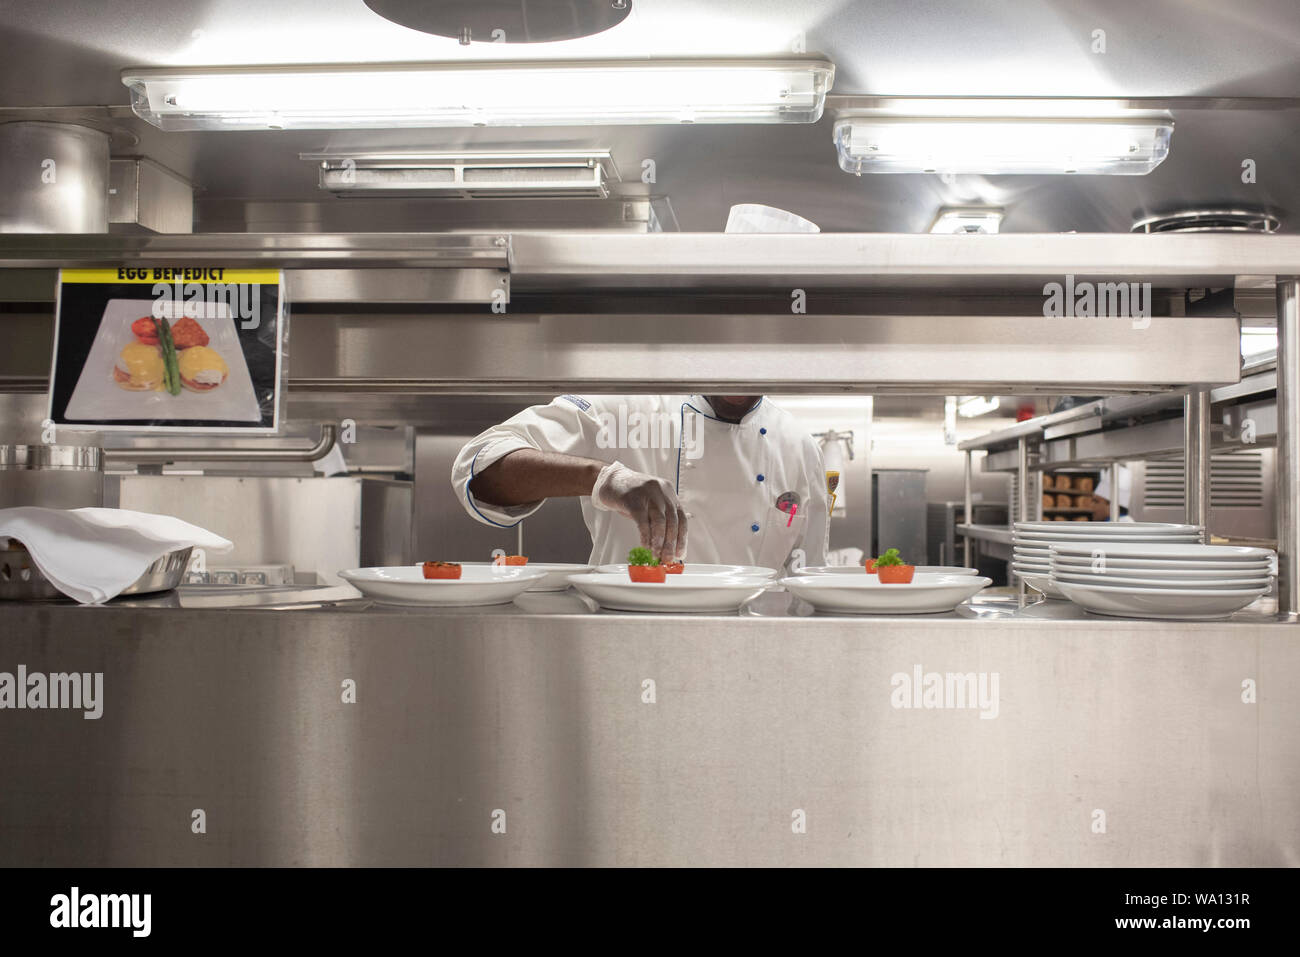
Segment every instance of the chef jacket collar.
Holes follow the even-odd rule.
[[[758,401],[754,405],[737,423],[717,416],[712,405],[703,394],[693,394],[689,397],[688,405],[701,414],[711,419],[729,424],[746,424],[756,415],[763,405],[764,397],[760,396]]]

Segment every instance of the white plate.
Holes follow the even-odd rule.
[[[855,614],[918,614],[948,612],[992,583],[991,579],[977,576],[916,573],[910,584],[882,584],[877,576],[864,574],[861,578],[837,575],[794,576],[781,579],[780,584],[799,598],[812,604],[818,611]]]
[[[1171,584],[1192,581],[1224,582],[1239,581],[1267,581],[1271,576],[1270,569],[1252,567],[1241,570],[1207,569],[1192,569],[1158,570],[1106,567],[1102,569],[1095,569],[1089,566],[1077,566],[1065,565],[1058,562],[1050,565],[1051,574],[1099,582],[1107,578],[1131,579],[1142,578]]]
[[[1115,543],[1104,545],[1104,554],[1109,557],[1134,559],[1223,560],[1233,560],[1243,562],[1271,561],[1276,555],[1271,550],[1252,547],[1170,543],[1164,544],[1138,544]],[[1091,556],[1095,546],[1087,544],[1076,545],[1057,543],[1051,548],[1065,555],[1075,556],[1084,555]]]
[[[1047,598],[1059,600],[1066,600],[1066,596],[1054,586],[1049,572],[1032,573],[1028,572],[1013,572],[1017,577],[1024,581],[1026,585],[1041,593]]]
[[[569,587],[568,577],[573,574],[578,574],[592,571],[592,565],[569,563],[543,563],[530,561],[526,566],[504,566],[508,568],[522,568],[542,571],[546,575],[526,590],[533,593],[563,591]],[[499,567],[490,562],[462,562],[463,567]]]
[[[455,580],[424,579],[421,567],[415,566],[375,567],[340,571],[339,576],[369,597],[386,602],[451,607],[502,604],[509,602],[546,576],[546,572],[524,566],[462,566],[462,578]]]
[[[1013,560],[1022,562],[1046,564],[1050,563],[1051,551],[1032,549],[1018,548],[1013,551]]]
[[[1012,528],[1032,534],[1064,532],[1074,533],[1076,526],[1081,533],[1096,532],[1107,535],[1142,535],[1199,534],[1202,528],[1196,525],[1163,523],[1071,522],[1016,522]]]
[[[1134,588],[1115,588],[1067,583],[1059,583],[1060,590],[1070,600],[1088,611],[1109,616],[1182,620],[1224,618],[1249,605],[1265,593],[1264,589],[1240,590],[1169,590]]]
[[[761,594],[770,582],[767,578],[695,574],[668,575],[664,583],[632,582],[625,572],[598,572],[570,576],[569,581],[579,591],[609,609],[638,612],[697,613],[734,613],[746,602]]]
[[[838,565],[834,566],[806,566],[798,571],[798,576],[841,574],[866,574],[864,566],[860,565]],[[915,574],[946,574],[972,576],[978,574],[978,570],[973,568],[922,565],[915,567]]]
[[[767,579],[775,579],[779,573],[775,569],[759,566],[693,563],[688,561],[681,575],[688,576],[705,575],[719,577],[751,577]],[[595,572],[601,574],[620,574],[627,580],[627,564],[606,564],[595,567]]]
[[[185,389],[175,397],[166,392],[138,392],[124,390],[114,383],[113,370],[123,347],[136,340],[130,328],[135,320],[152,314],[154,300],[112,299],[107,303],[99,328],[66,409],[66,418],[79,421],[142,420],[182,421],[207,420],[259,422],[261,412],[227,302],[192,304],[201,311],[195,320],[209,336],[209,346],[223,357],[229,369],[227,381],[208,392],[195,392]],[[180,314],[182,304],[170,303],[165,315]]]
[[[1203,590],[1218,589],[1236,589],[1241,590],[1257,588],[1269,589],[1268,577],[1241,578],[1237,579],[1195,578],[1172,579],[1166,578],[1146,578],[1110,575],[1064,574],[1055,568],[1051,573],[1052,583],[1059,585],[1065,583],[1122,587],[1153,587],[1161,589]]]
[[[1086,535],[1053,537],[1044,535],[1015,535],[1012,543],[1016,545],[1028,545],[1034,547],[1047,547],[1054,544],[1077,545],[1093,542],[1100,544],[1123,543],[1123,544],[1146,543],[1163,544],[1167,543],[1196,544],[1200,542],[1196,535],[1170,536],[1128,536],[1121,540],[1117,537],[1101,538]]]
[[[1204,561],[1186,560],[1132,559],[1117,558],[1107,555],[1105,564],[1108,569],[1130,570],[1148,572],[1168,572],[1205,571],[1243,573],[1262,570],[1267,571],[1273,566],[1270,561]],[[1091,556],[1057,554],[1053,559],[1063,567],[1091,568],[1093,560]]]

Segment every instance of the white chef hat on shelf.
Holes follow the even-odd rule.
[[[1127,466],[1121,464],[1118,469],[1119,475],[1119,505],[1124,508],[1131,508],[1132,482],[1132,472]],[[1095,492],[1096,495],[1109,501],[1113,498],[1110,475],[1110,468],[1102,468],[1101,477]]]
[[[821,230],[815,223],[788,211],[774,207],[758,204],[738,204],[731,207],[725,230],[726,233],[817,233]]]

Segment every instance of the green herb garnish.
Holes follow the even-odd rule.
[[[637,547],[630,550],[628,557],[628,564],[631,565],[649,566],[654,567],[660,564],[659,560],[655,557],[649,549],[642,547]]]
[[[902,559],[898,548],[889,548],[884,554],[876,559],[876,568],[894,566],[901,566],[906,564]]]

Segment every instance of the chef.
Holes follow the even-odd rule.
[[[1110,470],[1104,470],[1092,500],[1092,521],[1111,521],[1111,500],[1117,493],[1112,489]],[[1120,465],[1118,469],[1119,522],[1130,523],[1134,521],[1129,514],[1132,490],[1132,475],[1128,466]]]
[[[578,496],[593,543],[591,564],[622,563],[632,547],[648,547],[658,558],[782,568],[795,556],[811,566],[825,563],[829,504],[821,455],[812,436],[766,396],[695,395],[589,396],[563,395],[546,405],[530,407],[465,444],[452,469],[451,482],[466,511],[480,522],[504,528],[513,527],[553,496]]]

